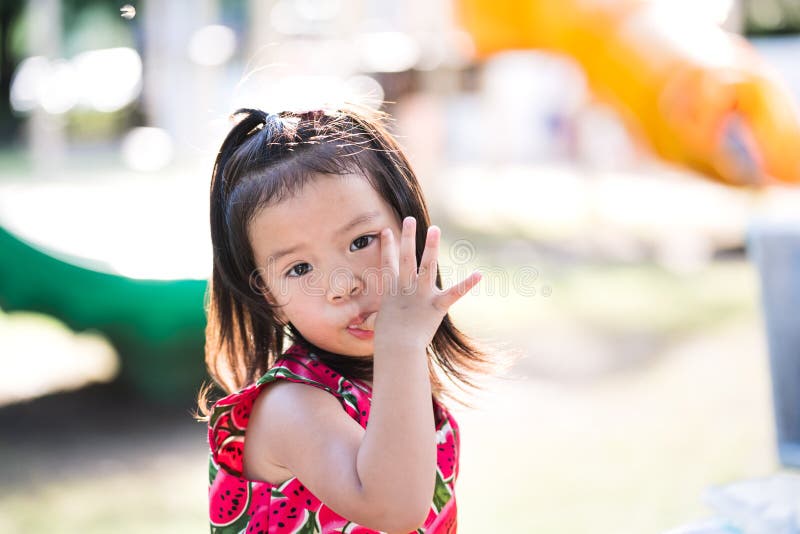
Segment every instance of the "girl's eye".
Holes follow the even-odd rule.
[[[356,250],[360,250],[371,244],[373,240],[377,237],[377,234],[371,235],[362,236],[354,240],[351,244],[351,251],[353,251],[353,245],[356,245]],[[301,273],[295,270],[299,267],[307,266],[310,267],[309,263],[301,263],[292,267],[287,271],[286,275],[290,277],[300,277],[307,273],[310,269],[300,269]]]
[[[362,236],[354,240],[351,244],[351,252],[352,250],[352,245],[358,243],[363,243],[363,246],[357,247],[357,250],[359,250],[366,247],[367,246],[375,239],[376,235],[368,235],[366,236]],[[365,242],[363,240],[369,240]]]
[[[287,271],[286,275],[290,277],[297,277],[304,276],[302,275],[309,271],[305,271],[303,272],[298,274],[292,275],[292,273],[296,273],[295,269],[302,266],[309,266],[309,264],[307,263],[301,263],[294,266]]]

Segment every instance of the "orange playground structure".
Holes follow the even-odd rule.
[[[479,58],[504,50],[538,48],[566,54],[581,64],[594,96],[615,108],[633,134],[664,160],[686,166],[729,185],[754,187],[777,183],[800,183],[800,111],[790,92],[749,43],[739,35],[726,32],[713,22],[678,17],[668,2],[632,0],[456,0],[458,22],[472,35]]]

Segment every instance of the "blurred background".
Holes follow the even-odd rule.
[[[800,74],[800,3],[793,0],[722,0],[654,2],[496,2],[516,27],[487,15],[489,2],[444,0],[182,0],[126,4],[100,0],[4,0],[0,6],[0,502],[0,532],[195,532],[207,530],[207,429],[190,418],[195,395],[206,376],[203,359],[203,295],[211,267],[207,196],[213,160],[236,108],[307,109],[352,99],[385,110],[423,185],[434,221],[443,229],[441,274],[452,283],[479,267],[485,280],[450,312],[463,330],[523,354],[506,376],[487,380],[473,410],[452,406],[462,430],[461,475],[457,485],[460,532],[657,533],[714,515],[702,497],[708,487],[784,471],[776,447],[767,339],[757,267],[747,257],[747,235],[754,220],[800,213],[796,155],[785,142],[796,132]],[[756,105],[743,96],[718,104],[735,77],[734,95],[768,95]],[[672,85],[665,73],[687,73]]]

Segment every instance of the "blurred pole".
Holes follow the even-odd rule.
[[[761,298],[766,327],[772,384],[774,414],[779,460],[785,466],[800,467],[800,315],[798,311],[800,304],[800,219],[792,222],[763,220],[752,222],[748,230],[748,254],[757,267],[761,282]]]
[[[191,152],[196,154],[203,149],[202,132],[207,131],[207,124],[216,118],[215,113],[219,113],[214,109],[218,96],[218,90],[224,74],[224,66],[193,65],[196,73],[196,82],[194,96],[195,112],[192,119],[196,122],[191,143]],[[199,27],[219,23],[219,11],[218,0],[195,0],[200,21]]]
[[[56,176],[63,166],[66,150],[63,116],[50,113],[43,109],[41,105],[37,105],[30,114],[25,130],[28,147],[31,157],[35,175]],[[42,56],[51,61],[60,58],[62,34],[61,0],[30,0],[27,9],[27,43],[30,56]]]
[[[217,13],[217,0],[174,0],[167,2],[156,0],[146,0],[142,9],[144,20],[143,54],[144,73],[142,97],[148,125],[164,129],[172,138],[178,157],[197,153],[198,135],[207,117],[209,85],[215,81],[201,67],[191,63],[188,52],[188,45],[195,31],[210,23]]]
[[[277,0],[248,0],[247,7],[248,20],[245,50],[245,58],[248,63],[246,71],[271,63],[274,58],[274,45],[280,41],[281,37],[270,22],[271,11],[277,3]]]

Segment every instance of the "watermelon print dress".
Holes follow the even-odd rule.
[[[379,532],[347,520],[325,505],[294,476],[278,485],[244,478],[242,463],[245,432],[254,401],[264,386],[279,379],[306,384],[326,390],[339,400],[344,410],[365,429],[368,423],[371,401],[371,387],[362,381],[348,379],[326,365],[304,344],[295,343],[280,356],[273,366],[256,383],[217,401],[212,409],[208,427],[209,459],[209,507],[211,532],[223,534],[335,533],[370,534]],[[457,423],[444,406],[432,399],[437,433],[437,479],[428,516],[423,526],[413,532],[421,534],[456,534],[456,502],[454,488],[457,475],[460,439]]]

